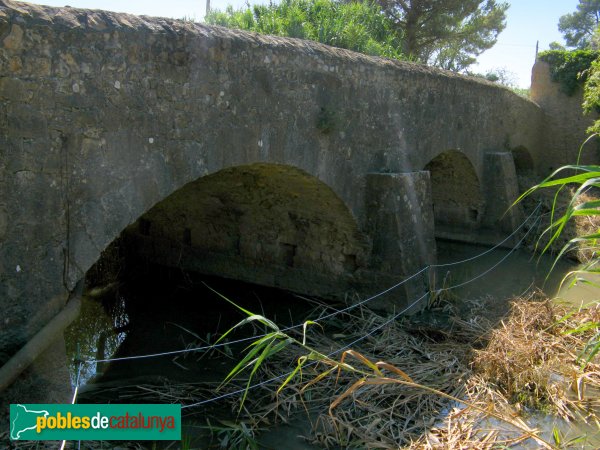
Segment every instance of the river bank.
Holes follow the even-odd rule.
[[[413,381],[451,396],[456,400],[417,387],[391,383],[365,385],[354,389],[329,413],[329,406],[364,376],[342,371],[338,379],[334,373],[303,390],[305,384],[331,366],[323,363],[303,369],[303,382],[296,378],[277,396],[281,378],[249,391],[242,413],[238,415],[241,395],[232,395],[212,403],[209,399],[244,389],[245,380],[215,390],[239,358],[246,345],[226,346],[217,351],[168,356],[158,359],[100,364],[89,373],[90,384],[81,388],[80,402],[175,402],[189,406],[204,401],[208,403],[184,409],[184,438],[183,442],[131,443],[136,448],[282,448],[301,450],[321,448],[489,448],[510,443],[517,448],[539,448],[541,444],[527,435],[540,427],[540,436],[548,445],[564,448],[597,448],[600,444],[593,416],[598,405],[597,364],[580,369],[575,358],[586,336],[579,341],[561,333],[570,324],[552,325],[565,315],[567,307],[548,302],[545,298],[556,294],[561,276],[575,267],[570,263],[560,264],[554,278],[544,282],[551,259],[534,260],[528,251],[495,250],[453,269],[446,282],[461,284],[507,259],[487,275],[430,301],[430,308],[419,315],[391,320],[366,308],[358,308],[308,329],[307,344],[339,361],[344,350],[351,349],[373,361],[382,360],[406,373]],[[72,349],[89,352],[83,357],[94,360],[98,355],[128,357],[137,354],[204,345],[239,319],[222,320],[230,311],[206,308],[199,296],[204,295],[188,286],[181,290],[171,286],[160,292],[148,285],[138,301],[121,296],[105,320],[100,318],[102,308],[95,299],[71,333]],[[245,306],[284,325],[322,316],[341,306],[310,303],[293,296],[225,282],[217,288]],[[293,370],[302,350],[291,348],[262,366],[253,384],[265,382]],[[438,255],[442,263],[472,258],[484,252],[485,248],[441,242]],[[593,299],[593,290],[585,294],[577,288],[568,292],[574,305]],[[511,299],[534,286],[545,286],[545,294],[521,295],[511,309]],[[124,444],[87,442],[81,448],[112,448]],[[371,370],[350,354],[345,361],[358,369]],[[590,309],[580,319],[598,320]],[[568,446],[564,444],[579,435],[585,438]],[[532,372],[524,378],[524,367]]]

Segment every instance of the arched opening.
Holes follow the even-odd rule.
[[[296,167],[273,164],[253,164],[225,169],[187,184],[155,205],[122,232],[119,238],[105,250],[102,257],[86,274],[88,302],[72,333],[71,352],[87,352],[86,359],[100,359],[167,352],[185,347],[206,345],[242,319],[238,311],[218,296],[223,294],[249,310],[265,315],[283,326],[302,322],[306,314],[313,306],[295,294],[331,299],[343,296],[355,280],[354,273],[367,265],[370,252],[369,240],[360,232],[354,218],[342,200],[323,182]],[[123,383],[123,379],[164,376],[185,380],[213,366],[194,357],[163,357],[88,366],[85,378],[95,377],[99,385]],[[104,398],[94,394],[86,400],[94,401]]]
[[[272,164],[252,164],[223,170],[188,184],[153,207],[123,233],[129,245],[134,244],[145,259],[163,265],[206,274],[294,290],[306,291],[307,277],[317,279],[350,274],[365,264],[368,248],[348,208],[330,188],[316,178],[294,167]],[[326,292],[315,291],[311,294],[328,296]]]
[[[440,154],[429,162],[423,169],[430,172],[436,236],[440,236],[443,231],[461,231],[465,229],[475,229],[480,226],[484,211],[484,202],[478,177],[472,164],[464,154],[453,149]]]
[[[518,146],[511,150],[513,157],[516,172],[517,176],[528,176],[533,174],[534,170],[534,162],[532,157],[530,153],[526,148],[522,146]]]

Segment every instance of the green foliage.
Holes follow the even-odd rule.
[[[255,435],[257,430],[255,426],[249,425],[243,422],[236,423],[228,421],[219,421],[221,425],[212,425],[208,419],[208,427],[213,437],[216,437],[220,449],[237,450],[258,450],[260,447]]]
[[[394,30],[402,40],[402,51],[409,59],[431,64],[448,70],[462,71],[475,62],[475,57],[495,44],[499,33],[505,28],[506,11],[509,7],[508,3],[484,0],[378,0],[384,13],[394,24]]]
[[[565,46],[558,42],[554,41],[549,44],[549,49],[552,50],[566,51],[567,50]]]
[[[575,12],[561,16],[558,25],[559,30],[564,36],[567,46],[573,48],[582,49],[591,48],[594,33],[600,23],[600,0],[580,0]]]
[[[600,60],[595,60],[592,64],[588,72],[587,80],[584,86],[584,98],[583,107],[585,112],[600,112]],[[592,133],[600,133],[600,120],[596,120],[592,126],[587,130]]]
[[[503,85],[511,88],[515,86],[516,75],[512,72],[505,68],[496,68],[490,70],[484,74],[479,73],[475,73],[467,71],[466,73],[467,75],[485,79],[485,80]]]
[[[252,374],[271,357],[286,347],[293,346],[301,349],[305,354],[296,358],[296,368],[290,373],[277,390],[277,396],[295,379],[299,376],[302,387],[298,384],[293,388],[295,395],[305,396],[311,386],[322,384],[331,376],[336,375],[335,385],[343,379],[351,384],[336,390],[335,398],[332,398],[329,407],[329,416],[333,418],[333,411],[349,399],[360,401],[365,388],[373,386],[382,388],[386,386],[398,385],[421,390],[464,405],[469,409],[507,423],[519,430],[527,437],[535,440],[545,448],[552,448],[549,443],[541,438],[538,434],[527,427],[519,420],[514,420],[512,416],[494,411],[493,408],[485,407],[427,385],[416,382],[403,370],[394,365],[384,361],[373,362],[370,358],[357,351],[349,349],[342,352],[338,361],[331,355],[324,354],[306,344],[306,334],[308,325],[320,325],[313,321],[306,321],[303,326],[302,341],[292,337],[279,330],[273,322],[262,316],[257,315],[238,306],[234,302],[219,294],[224,299],[245,313],[252,320],[257,320],[274,330],[270,335],[278,335],[282,338],[277,352],[270,347],[273,340],[264,336],[259,337],[249,346],[249,350],[240,363],[226,377],[224,384],[241,374],[246,369],[252,368]],[[255,448],[251,446],[243,447],[233,446],[229,435],[243,440],[245,446],[252,434],[250,429],[246,427],[241,430],[239,424],[228,424],[225,429],[211,426],[214,431],[223,433],[228,438],[224,443],[227,448]],[[310,380],[303,380],[303,370],[311,362],[316,362],[317,372],[310,371]],[[250,385],[248,384],[241,399],[242,405],[247,396]],[[372,411],[373,416],[377,421],[381,416]],[[355,360],[351,365],[347,360]],[[344,375],[351,375],[347,379]],[[241,326],[242,322],[236,326]]]
[[[235,10],[230,6],[224,11],[211,11],[206,18],[207,23],[270,34],[311,40],[372,55],[411,60],[434,65],[448,70],[461,71],[475,62],[475,57],[495,44],[498,34],[505,28],[505,13],[508,7],[508,3],[499,3],[495,0],[414,0],[410,1],[380,0],[378,6],[366,1],[320,0],[282,0],[281,4],[258,5],[245,9]]]
[[[600,189],[600,165],[572,165],[561,167],[542,182],[526,191],[517,201],[541,189],[551,188],[560,190],[568,186],[574,188],[574,192],[564,213],[557,218],[557,201],[558,195],[555,195],[551,213],[552,221],[541,236],[548,234],[550,237],[542,252],[547,251],[555,241],[559,238],[568,222],[578,217],[600,216],[600,200],[595,199],[587,200],[582,196],[591,189]],[[580,243],[585,243],[589,248],[594,250],[594,254],[590,262],[582,269],[572,274],[576,276],[572,284],[578,282],[592,284],[585,280],[585,276],[591,274],[600,274],[599,262],[600,240],[600,229],[593,233],[573,238],[563,247],[556,258],[555,262]],[[584,365],[591,361],[600,351],[600,322],[590,321],[568,332],[572,334],[588,332],[593,332],[580,356]],[[559,176],[566,172],[567,176]]]
[[[484,74],[471,72],[467,71],[466,74],[470,76],[483,79],[506,87],[515,93],[525,98],[530,98],[530,88],[521,88],[516,85],[516,75],[505,68],[497,68],[488,71]]]
[[[548,250],[555,241],[559,238],[568,222],[580,217],[600,216],[600,200],[583,196],[589,191],[600,188],[600,165],[577,165],[565,166],[558,169],[542,182],[526,191],[517,201],[541,189],[557,189],[552,208],[551,223],[542,235],[547,234],[551,237],[542,251]],[[585,77],[583,107],[585,112],[600,111],[600,52],[590,51],[579,51],[571,52],[549,51],[539,56],[550,59],[551,68],[562,63],[563,67],[571,65],[563,71],[569,74],[571,84],[581,82]],[[581,269],[569,274],[571,284],[584,283],[598,288],[598,286],[585,278],[591,274],[600,274],[600,228],[594,232],[581,236],[577,236],[566,243],[557,256],[556,260],[578,245],[584,244],[593,252],[591,260]],[[580,356],[583,366],[591,361],[600,351],[600,321],[590,320],[570,330],[566,334],[588,334],[587,344],[582,350]],[[558,191],[568,187],[574,189],[571,199],[562,215],[557,218],[557,209]],[[580,148],[580,155],[589,140],[597,139],[600,128],[600,118],[588,130],[591,134]],[[600,1],[595,3],[600,5]]]
[[[530,98],[530,89],[528,88],[522,88],[511,86],[510,89],[516,94],[528,99]]]
[[[391,27],[391,23],[380,13],[377,7],[367,3],[345,3],[328,0],[282,0],[280,4],[256,5],[251,8],[235,10],[230,6],[223,12],[216,10],[209,13],[206,18],[207,23],[257,32],[267,34],[312,40],[336,47],[348,49],[372,55],[401,59],[400,42]]]
[[[565,51],[555,50],[543,52],[538,55],[539,60],[547,62],[550,66],[551,77],[553,81],[560,83],[562,91],[568,95],[573,95],[579,86],[583,85],[587,77],[588,70],[596,59],[600,56],[600,52],[588,50]]]

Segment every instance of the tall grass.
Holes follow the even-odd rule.
[[[292,346],[296,347],[302,354],[296,358],[296,367],[290,372],[277,389],[277,396],[291,384],[294,395],[301,399],[312,388],[321,385],[328,385],[327,390],[331,395],[328,410],[331,427],[342,427],[342,423],[333,413],[345,403],[379,403],[380,399],[385,399],[384,403],[391,401],[399,406],[402,402],[401,397],[414,398],[416,392],[420,391],[459,404],[463,404],[470,410],[487,417],[492,417],[513,427],[524,437],[520,439],[533,439],[542,448],[555,448],[552,444],[540,437],[536,430],[531,429],[520,419],[494,409],[438,389],[432,385],[417,382],[404,370],[385,361],[374,361],[354,349],[344,350],[338,359],[307,344],[307,330],[316,322],[305,321],[300,339],[295,338],[282,331],[277,325],[268,319],[238,306],[230,300],[221,296],[247,316],[223,336],[227,335],[236,328],[257,321],[271,330],[251,344],[247,349],[247,353],[226,377],[220,389],[236,378],[246,374],[246,387],[239,406],[239,412],[243,409],[253,380],[259,370],[269,359]],[[387,394],[383,396],[383,389],[392,386],[400,386],[409,390],[394,400]],[[373,416],[374,423],[381,422],[387,414],[381,411],[381,417]],[[379,391],[379,400],[372,398],[373,388]],[[375,448],[389,448],[380,441]],[[344,440],[341,432],[335,432],[339,440]],[[345,387],[336,388],[343,378]],[[309,371],[309,367],[318,369]]]
[[[547,239],[542,247],[542,253],[548,251],[564,232],[566,225],[580,217],[593,217],[600,216],[600,200],[595,196],[588,194],[600,189],[600,165],[583,165],[577,164],[564,166],[558,169],[540,183],[532,187],[519,197],[516,202],[520,202],[527,197],[543,189],[556,189],[551,209],[551,218],[549,226],[542,233],[539,242],[545,237]],[[600,260],[600,230],[597,226],[593,232],[573,237],[559,251],[551,270],[553,269],[560,258],[579,247],[583,246],[591,255],[587,263],[580,269],[569,273],[563,282],[572,285],[579,283],[586,283],[596,287],[600,286],[592,280],[594,275],[600,274],[599,264]],[[593,332],[592,336],[582,350],[581,359],[583,364],[590,362],[600,351],[600,323],[596,321],[589,321],[568,332],[574,334]],[[566,188],[572,189],[572,194],[566,206],[558,204],[559,193]],[[600,298],[600,289],[598,293]]]

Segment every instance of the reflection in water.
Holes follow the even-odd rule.
[[[89,361],[109,358],[114,354],[125,339],[129,319],[125,309],[125,299],[117,294],[113,289],[101,296],[95,295],[91,292],[85,292],[82,298],[81,311],[79,317],[65,332],[65,337],[70,369],[72,385],[77,385],[79,361]],[[106,363],[83,363],[79,372],[79,384],[84,385],[91,381],[96,375],[103,372]]]
[[[517,250],[510,255],[503,264],[492,270],[488,275],[457,290],[461,299],[474,299],[490,295],[498,300],[497,305],[499,311],[508,311],[508,300],[522,293],[530,287],[540,287],[547,295],[560,301],[565,301],[577,307],[599,300],[598,288],[582,282],[570,287],[568,282],[560,286],[565,276],[579,267],[576,263],[564,260],[559,261],[551,272],[554,261],[553,257],[546,255],[539,257],[526,250]],[[569,422],[553,416],[536,413],[527,417],[528,426],[541,430],[541,436],[549,442],[553,442],[554,431],[560,433],[563,443],[580,437],[578,442],[567,448],[594,449],[600,448],[600,431],[597,424],[592,423],[588,424],[582,421]],[[489,269],[508,254],[511,250],[497,249],[478,259],[461,264],[453,268],[450,275],[453,284],[464,282]],[[470,258],[486,250],[482,247],[446,242],[438,242],[439,262],[444,263]],[[504,424],[493,418],[488,418],[482,426],[486,429],[503,429]],[[531,439],[511,448],[528,449],[539,449],[539,444]],[[587,392],[588,399],[596,399],[600,397],[598,392]],[[600,282],[600,276],[585,277],[591,281]]]
[[[243,317],[240,313],[224,302],[197,280],[191,280],[188,275],[178,276],[160,274],[137,280],[128,280],[102,297],[91,295],[84,297],[80,317],[66,332],[68,354],[88,360],[163,352],[214,342],[214,336],[225,331]],[[174,382],[221,381],[236,357],[244,347],[228,348],[229,354],[201,353],[112,363],[103,367],[102,363],[83,365],[80,383],[101,386],[125,386],[132,383],[151,381],[163,376]],[[553,262],[551,257],[535,258],[527,250],[517,250],[500,265],[485,276],[456,290],[457,295],[463,299],[476,299],[486,295],[496,298],[497,312],[509,310],[507,300],[533,286],[542,287],[548,295],[554,296],[564,275],[575,268],[574,264],[562,261],[546,281],[546,277]],[[302,322],[310,313],[311,305],[289,293],[227,280],[209,279],[208,284],[251,310],[265,315],[281,325]],[[498,249],[474,260],[437,271],[436,280],[446,279],[449,285],[461,284],[490,269],[508,254],[508,250]],[[438,245],[438,262],[443,263],[466,259],[482,253],[488,248],[440,241]],[[550,433],[554,426],[571,435],[585,433],[592,436],[595,430],[545,416],[535,417],[536,425]],[[596,299],[595,290],[585,285],[579,285],[574,288],[560,291],[560,296],[577,305]],[[105,397],[96,397],[92,388],[87,394],[86,401],[111,401]],[[585,448],[594,448],[600,442],[600,438],[588,440]],[[76,376],[76,362],[71,362],[73,382]],[[303,444],[297,448],[312,448]],[[270,431],[271,436],[282,435]]]
[[[266,316],[283,326],[301,321],[314,306],[286,291],[229,280],[206,277],[193,278],[189,275],[172,273],[165,269],[155,268],[158,272],[143,278],[126,280],[114,291],[101,300],[85,297],[80,318],[67,330],[68,352],[74,358],[79,350],[80,359],[87,360],[118,358],[170,352],[212,344],[221,335],[244,318],[244,314],[225,301],[207,286],[235,301],[239,305],[252,311]],[[226,347],[219,351],[202,351],[185,354],[84,365],[81,377],[82,383],[102,384],[132,381],[154,381],[161,376],[177,382],[193,382],[209,378],[220,381],[234,360],[232,353],[246,347],[242,345],[238,347]],[[235,340],[245,333],[256,331],[249,327],[232,335]],[[72,375],[76,376],[76,364],[72,362]]]
[[[576,264],[569,261],[559,261],[554,270],[550,273],[554,260],[550,255],[536,256],[526,249],[518,249],[509,254],[511,250],[499,248],[492,251],[479,258],[438,271],[437,278],[442,279],[448,270],[453,284],[461,283],[472,279],[491,268],[506,257],[504,261],[484,276],[460,288],[459,293],[462,298],[477,298],[490,295],[497,298],[499,302],[519,295],[529,288],[534,287],[540,288],[549,296],[554,297],[557,293],[561,281],[565,275],[576,268]],[[468,259],[487,251],[487,247],[443,241],[438,241],[438,263],[448,263]],[[583,294],[578,285],[570,294],[570,298],[574,299]]]
[[[82,359],[96,359],[98,353],[102,353],[102,342],[105,342],[104,357],[109,358],[126,358],[132,356],[161,353],[213,344],[216,338],[244,318],[244,314],[222,299],[205,285],[203,281],[244,308],[264,315],[284,326],[304,320],[313,309],[313,305],[288,292],[229,280],[204,277],[195,279],[185,274],[167,274],[164,268],[162,273],[154,273],[141,279],[127,279],[112,296],[117,300],[111,308],[106,298],[103,302],[89,298],[85,299],[80,319],[72,325],[67,334],[70,355],[74,358],[78,343]],[[202,382],[219,384],[235,364],[248,343],[227,346],[218,351],[206,351],[139,359],[113,361],[102,367],[92,364],[87,366],[81,380],[88,383],[80,389],[78,399],[84,403],[104,403],[111,402],[140,403],[146,401],[141,390],[137,386],[157,391],[167,386],[171,389],[164,401],[175,401],[187,395],[185,385],[189,387],[192,396],[198,393],[192,390]],[[234,420],[228,404],[216,403],[194,409],[192,416],[184,421],[184,435],[193,436],[195,448],[209,448],[211,433],[206,429],[207,419],[218,426],[218,420]],[[277,432],[269,431],[267,438],[284,440],[289,450],[304,450],[316,448],[305,443],[296,430],[290,435],[289,429],[284,428]],[[232,340],[264,332],[261,328],[246,327],[230,336]],[[204,397],[185,398],[190,404]],[[209,397],[216,395],[212,390],[200,394]],[[156,395],[152,395],[151,402],[156,402]],[[115,329],[124,330],[115,334]],[[75,374],[75,363],[71,370]]]

